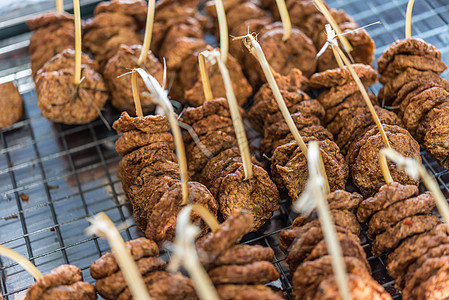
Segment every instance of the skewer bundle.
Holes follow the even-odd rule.
[[[122,44],[127,45],[139,45],[143,41],[137,31],[141,29],[147,13],[147,8],[145,2],[137,0],[129,1],[114,0],[109,2],[104,2],[98,5],[94,12],[94,17],[87,21],[83,37],[83,46],[92,53],[95,59],[103,70],[107,61],[116,54]]]
[[[138,238],[125,243],[127,249],[136,263],[139,272],[142,276],[149,294],[153,299],[198,299],[191,280],[180,273],[170,273],[165,270],[167,263],[158,257],[159,253],[159,249],[157,245],[154,241],[144,238]],[[108,299],[127,300],[133,298],[124,276],[111,252],[108,252],[92,263],[90,267],[90,275],[96,280],[95,287],[98,292],[103,298]]]
[[[137,224],[145,233],[147,237],[159,243],[168,240],[173,240],[176,226],[176,217],[182,207],[182,185],[180,180],[179,167],[174,151],[173,136],[169,133],[170,127],[167,117],[161,115],[131,118],[125,111],[118,120],[114,123],[113,128],[123,135],[116,141],[116,151],[123,157],[120,162],[118,175],[122,182],[123,189],[133,207],[133,213]],[[188,181],[189,196],[189,202],[202,204],[215,215],[217,211],[217,202],[205,186],[197,182]],[[193,222],[201,224],[203,234],[207,232],[206,224],[201,221],[198,214],[192,213]]]
[[[448,281],[445,275],[448,256],[447,244],[449,237],[446,224],[442,224],[438,218],[430,213],[435,206],[435,200],[431,193],[427,192],[418,195],[418,190],[416,186],[404,185],[394,182],[383,186],[373,197],[365,199],[360,205],[357,214],[359,221],[368,223],[368,236],[376,238],[371,251],[377,256],[387,252],[387,268],[389,275],[395,279],[396,286],[403,291],[403,299],[443,299],[447,296],[446,288],[439,286],[438,282],[443,283]]]
[[[92,284],[83,281],[82,271],[78,267],[71,265],[61,265],[53,270],[48,274],[39,279],[31,286],[30,286],[24,299],[27,300],[50,299],[69,299],[92,300],[97,299],[95,288]]]
[[[342,69],[338,68],[313,75],[310,80],[310,87],[326,89],[317,97],[326,110],[327,129],[336,137],[336,142],[345,155],[351,171],[352,178],[355,184],[365,196],[373,195],[385,182],[378,164],[377,156],[380,150],[384,147],[384,143],[371,115],[359,91],[346,66]],[[374,108],[377,114],[392,147],[405,156],[420,159],[419,150],[419,145],[406,130],[399,126],[403,125],[397,115],[392,112],[377,106],[377,98],[371,94],[369,99],[375,104]],[[368,87],[377,80],[376,71],[369,66],[356,64],[354,68],[362,82]],[[394,179],[405,184],[419,184],[415,181],[401,171],[391,167],[391,172]]]
[[[159,57],[165,57],[167,64],[168,74],[168,78],[173,84],[169,92],[171,97],[180,100],[192,106],[200,106],[205,100],[202,88],[200,73],[198,65],[198,56],[201,51],[214,49],[204,40],[203,28],[201,21],[191,16],[193,11],[197,12],[198,1],[193,1],[186,3],[178,3],[178,1],[165,0],[160,2],[156,5],[155,28],[155,36],[157,29],[165,25],[169,27],[158,51]],[[252,93],[252,89],[244,75],[241,68],[233,56],[229,55],[226,64],[232,80],[232,84],[238,103],[243,106]],[[208,71],[211,83],[214,87],[214,97],[225,97],[226,93],[223,82],[217,65],[208,66]],[[170,21],[162,19],[158,26],[158,14],[168,14],[170,12]],[[191,14],[184,15],[184,11],[191,12]],[[158,11],[161,6],[161,12]]]
[[[316,49],[321,49],[326,42],[327,38],[323,29],[325,24],[330,23],[317,8],[313,0],[287,0],[286,3],[293,25],[302,31],[306,36],[310,38],[313,44]],[[331,15],[349,42],[353,49],[350,53],[354,62],[369,65],[373,63],[375,45],[372,39],[364,29],[358,29],[359,25],[343,10],[329,9]],[[317,72],[322,72],[328,69],[334,69],[338,66],[331,49],[328,49],[320,55],[317,61]],[[277,20],[279,18],[279,13],[274,1],[264,0],[263,2],[265,7],[268,7]]]
[[[449,82],[439,76],[447,67],[441,59],[441,52],[432,45],[420,39],[410,38],[397,41],[391,45],[378,60],[378,70],[381,76],[380,80],[384,85],[379,92],[379,100],[396,110],[405,127],[443,167],[449,168],[449,134],[447,127],[449,120]]]
[[[206,268],[211,279],[214,284],[221,299],[265,299],[276,300],[283,299],[282,291],[263,285],[279,279],[280,275],[274,266],[271,262],[274,257],[274,253],[271,248],[255,245],[238,244],[244,235],[252,231],[254,226],[254,218],[252,214],[244,211],[235,211],[225,222],[223,222],[217,231],[209,233],[196,242],[197,249],[201,262]]]
[[[229,218],[235,209],[244,209],[250,211],[254,217],[254,230],[256,230],[269,220],[272,215],[279,207],[279,195],[276,187],[264,169],[256,159],[252,157],[253,178],[246,180],[243,164],[236,136],[231,117],[227,100],[222,98],[207,101],[201,106],[194,108],[186,108],[182,114],[182,121],[192,127],[198,137],[199,141],[211,155],[208,157],[198,143],[193,140],[187,135],[185,139],[190,175],[208,187],[212,194],[219,203],[219,210],[225,219]]]
[[[67,124],[83,124],[91,122],[99,116],[108,96],[108,92],[102,77],[99,73],[98,65],[86,55],[81,53],[81,22],[78,5],[75,11],[75,18],[63,12],[45,14],[27,22],[31,30],[37,29],[30,41],[30,51],[32,58],[32,71],[35,81],[39,107],[46,118],[52,121]]]
[[[271,176],[279,190],[287,191],[291,199],[297,199],[303,190],[307,181],[308,175],[307,161],[304,154],[297,144],[279,109],[269,85],[265,84],[260,89],[254,99],[254,105],[249,112],[250,121],[259,131],[263,131],[263,138],[260,145],[260,150],[267,155],[271,155]],[[308,80],[304,78],[299,70],[293,69],[288,76],[276,75],[275,79],[285,103],[301,136],[306,143],[317,140],[320,146],[331,190],[343,189],[348,177],[348,167],[340,150],[333,140],[332,134],[321,125],[321,120],[324,116],[324,107],[316,100],[312,99],[300,89],[309,85]]]

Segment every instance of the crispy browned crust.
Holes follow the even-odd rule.
[[[0,105],[1,109],[0,114],[0,130],[6,128],[10,126],[16,122],[22,117],[23,111],[23,101],[21,96],[19,92],[13,82],[7,82],[0,85]]]
[[[341,86],[349,83],[354,81],[353,77],[346,66],[342,69],[339,68],[327,70],[323,72],[314,74],[310,78],[309,84],[313,88],[330,88],[336,86]],[[377,73],[372,66],[368,65],[358,64],[354,64],[353,67],[360,79],[366,84],[371,85],[377,81]]]
[[[168,120],[165,115],[150,115],[142,117],[132,117],[126,112],[122,112],[120,118],[114,122],[113,127],[118,133],[122,133],[127,131],[136,130],[151,133],[161,133],[166,132],[170,130],[170,125]]]
[[[409,38],[396,41],[390,45],[387,49],[377,61],[378,69],[379,73],[383,73],[387,68],[388,64],[393,60],[396,55],[400,54],[417,55],[421,56],[426,55],[432,56],[438,59],[441,59],[441,54],[439,50],[434,46],[432,44],[428,43],[421,39],[413,38]]]
[[[357,217],[360,222],[364,222],[368,220],[372,215],[381,210],[395,203],[412,197],[418,195],[418,187],[414,185],[404,185],[394,181],[390,183],[382,186],[377,193],[373,196],[364,200],[361,202],[357,211]]]
[[[367,234],[370,238],[374,238],[374,236],[390,227],[395,225],[398,222],[407,217],[410,217],[419,214],[427,214],[431,212],[436,205],[435,200],[433,196],[430,192],[426,192],[416,197],[407,199],[396,203],[377,213],[373,215],[369,222]]]
[[[144,257],[150,257],[159,255],[159,249],[156,243],[151,240],[144,238],[138,238],[125,242],[125,246],[130,252],[134,260],[138,260]],[[108,276],[114,273],[119,270],[119,267],[114,256],[111,252],[108,252],[102,256],[98,259],[93,262],[90,266],[90,273],[93,279],[100,279]]]
[[[302,300],[307,293],[312,292],[312,295],[314,295],[319,283],[324,279],[333,274],[333,270],[330,256],[324,256],[316,260],[303,263],[298,267],[294,273],[292,281],[293,289],[293,299]],[[365,266],[366,265],[357,258],[349,257],[344,257],[347,273],[361,276],[366,279],[371,278],[371,276]]]
[[[52,272],[46,275],[37,281],[31,286],[29,288],[25,297],[26,300],[36,300],[41,299],[47,292],[52,293],[51,289],[61,286],[68,286],[69,289],[74,290],[70,286],[78,282],[82,282],[83,280],[82,271],[78,267],[71,265],[62,265],[50,271]],[[89,294],[88,291],[92,289],[88,286],[86,290],[86,295],[90,295]],[[92,294],[94,295],[90,294],[91,297],[85,299],[94,299],[95,293]],[[81,289],[79,293],[82,293]],[[56,290],[55,293],[59,293]]]
[[[209,233],[197,241],[196,245],[201,262],[204,264],[215,261],[216,258],[223,252],[239,242],[244,235],[250,232],[253,227],[254,218],[253,215],[245,211],[238,212],[235,212],[235,214],[222,223],[221,227],[218,231]]]
[[[374,255],[378,256],[384,252],[390,251],[394,249],[400,242],[410,236],[432,230],[436,226],[441,223],[440,219],[433,215],[418,215],[416,216],[408,217],[399,222],[392,227],[389,227],[386,231],[381,234],[377,235],[374,243],[371,250]]]
[[[103,297],[107,299],[114,299],[127,287],[127,283],[121,269],[111,275],[96,281],[95,286],[98,293]],[[156,257],[144,257],[137,261],[136,263],[139,273],[143,275],[158,270],[163,270],[166,266],[166,262]]]
[[[276,291],[271,288],[270,287],[258,284],[251,285],[229,284],[222,284],[216,287],[218,293],[221,300],[236,300],[234,299],[245,300],[259,299],[270,300],[280,300],[284,299],[282,291]]]
[[[429,257],[428,255],[434,247],[438,247],[439,245],[449,243],[449,237],[447,231],[446,225],[442,224],[430,231],[413,236],[407,239],[402,243],[390,254],[389,254],[386,262],[389,275],[393,277],[397,281],[396,285],[400,287],[402,286],[405,273],[413,272],[417,269],[408,267],[420,261],[422,257]]]
[[[215,285],[224,284],[266,284],[273,281],[279,279],[280,275],[279,273],[271,262],[264,261],[260,261],[249,264],[243,265],[230,265],[220,266],[213,269],[208,272],[210,278]]]

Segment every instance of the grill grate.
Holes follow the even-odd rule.
[[[93,282],[87,269],[91,262],[109,250],[107,243],[103,240],[84,235],[84,230],[88,226],[87,217],[104,210],[116,225],[131,219],[131,213],[116,175],[120,158],[115,152],[113,144],[117,137],[114,132],[107,130],[100,120],[82,126],[66,126],[51,123],[41,116],[29,67],[29,60],[21,57],[17,67],[0,70],[0,82],[14,80],[24,99],[25,113],[24,118],[9,129],[0,131],[0,240],[2,245],[12,248],[31,260],[44,274],[60,264],[69,263],[81,267],[85,280]],[[383,23],[367,29],[376,43],[376,59],[393,41],[404,37],[405,0],[376,0],[368,1],[346,0],[328,0],[330,7],[345,9],[362,26],[379,20]],[[441,49],[444,62],[449,63],[447,56],[449,49],[449,4],[442,0],[416,1],[412,26],[413,35],[424,39]],[[293,222],[286,203],[281,204],[281,210],[272,218],[272,222],[260,230],[245,237],[245,243],[269,246],[275,250],[275,265],[281,273],[280,287],[290,292],[292,288],[288,268],[285,262],[285,255],[279,248],[278,232]],[[27,288],[34,280],[19,266],[0,256],[0,292],[8,299],[21,299],[25,294]],[[366,236],[362,236],[362,245],[366,252],[373,271],[373,275],[396,299],[400,299],[399,293],[395,290],[393,281],[386,273],[384,257],[374,258],[370,252],[370,244]],[[440,167],[424,150],[422,156],[424,164],[436,177],[445,196],[449,199],[449,171]],[[0,49],[0,59],[4,60],[9,53],[24,55],[28,44],[24,41]],[[125,241],[143,235],[134,224],[121,233]],[[111,122],[119,115],[108,110],[104,116]],[[375,92],[380,86],[374,86]]]

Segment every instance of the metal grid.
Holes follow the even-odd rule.
[[[130,219],[131,213],[116,175],[120,158],[115,152],[113,144],[117,137],[114,132],[108,131],[100,120],[81,126],[65,126],[51,123],[42,117],[37,106],[37,100],[30,74],[28,58],[20,57],[15,66],[0,70],[0,82],[14,80],[24,99],[25,113],[24,118],[9,129],[0,132],[0,243],[17,251],[30,259],[44,274],[60,264],[70,263],[82,268],[85,280],[93,282],[88,271],[90,263],[110,249],[105,241],[84,235],[84,231],[88,224],[86,217],[104,210],[116,225]],[[376,58],[394,41],[403,37],[406,0],[376,0],[368,1],[346,0],[329,0],[329,6],[336,8],[343,8],[362,25],[380,20],[382,24],[367,29],[376,43]],[[449,4],[442,0],[416,1],[413,18],[412,33],[432,43],[442,51],[444,62],[449,63],[447,56],[449,49]],[[289,293],[292,289],[288,268],[285,263],[285,255],[279,248],[278,232],[293,222],[286,202],[282,203],[280,211],[276,213],[271,222],[256,233],[252,233],[245,237],[244,243],[259,244],[272,247],[275,251],[275,264],[281,274],[281,279],[277,284]],[[0,256],[0,292],[8,299],[22,299],[26,289],[34,280],[19,266]],[[373,277],[386,287],[396,300],[400,298],[391,278],[387,275],[383,257],[377,258],[372,257],[370,251],[371,246],[366,236],[362,236],[362,246],[366,250],[373,272]],[[445,196],[449,198],[449,172],[438,165],[424,150],[422,156],[424,164],[436,177]],[[0,60],[10,52],[26,53],[27,42],[22,39],[15,45],[0,48]],[[128,240],[143,234],[133,225],[122,233],[123,239]],[[106,117],[111,123],[119,115],[106,111]]]

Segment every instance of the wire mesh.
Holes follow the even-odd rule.
[[[10,128],[0,132],[0,243],[15,250],[31,260],[41,272],[46,273],[58,265],[68,263],[76,265],[82,269],[85,280],[93,282],[88,270],[90,263],[110,249],[104,240],[84,235],[84,231],[88,224],[86,218],[104,210],[116,225],[130,219],[131,213],[117,176],[119,157],[114,151],[115,132],[108,131],[100,120],[82,126],[65,126],[47,121],[40,113],[29,66],[29,59],[22,58],[15,61],[15,66],[0,70],[0,82],[14,80],[24,99],[24,118]],[[368,1],[346,0],[328,0],[328,4],[334,8],[342,8],[362,26],[379,20],[383,23],[366,29],[376,42],[376,60],[391,42],[404,37],[404,23],[407,0],[376,0]],[[447,53],[449,49],[449,3],[443,0],[416,1],[412,22],[412,34],[433,44],[441,50],[444,62],[449,63]],[[291,275],[285,261],[285,255],[279,248],[278,232],[292,223],[292,218],[288,208],[288,202],[284,202],[269,224],[257,232],[245,236],[244,243],[259,244],[273,248],[275,252],[275,265],[281,273],[281,280],[274,284],[291,293]],[[8,299],[21,299],[34,280],[22,268],[8,259],[0,257],[0,292]],[[371,255],[369,240],[362,234],[361,239],[373,271],[373,276],[397,299],[401,298],[392,280],[387,274],[383,257],[376,258]],[[449,199],[449,172],[438,165],[426,152],[422,151],[423,163],[436,177],[445,196]],[[143,235],[134,224],[122,233],[123,239],[128,240]],[[22,41],[13,47],[0,49],[0,57],[9,51],[26,52],[27,42]],[[118,117],[117,113],[107,111],[105,116],[111,122]],[[446,72],[443,77],[448,77]]]

